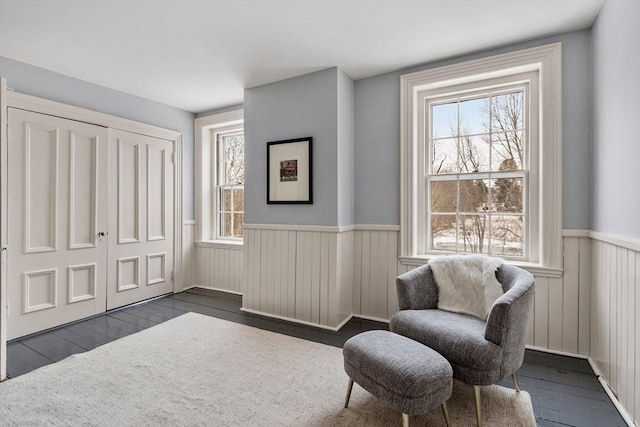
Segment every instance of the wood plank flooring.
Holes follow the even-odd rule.
[[[194,312],[252,326],[279,333],[339,347],[350,337],[364,331],[374,329],[388,329],[388,324],[353,318],[338,333],[247,313],[240,310],[241,296],[201,289],[192,289],[185,292],[150,301],[79,322],[13,341],[8,344],[7,370],[9,378],[14,378],[45,365],[56,362],[70,355],[90,350],[96,347],[163,322],[187,312]],[[524,363],[518,374],[520,387],[530,393],[538,426],[555,426],[604,427],[627,426],[602,388],[586,360],[527,350]],[[513,381],[509,377],[500,384],[512,388]]]

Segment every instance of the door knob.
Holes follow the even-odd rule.
[[[105,236],[107,234],[104,232],[99,232],[98,235],[99,238],[101,238]]]

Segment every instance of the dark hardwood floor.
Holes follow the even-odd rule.
[[[202,289],[192,289],[185,292],[153,300],[112,312],[93,318],[12,341],[8,345],[7,369],[9,378],[14,378],[45,365],[56,362],[74,353],[80,353],[160,323],[190,311],[334,346],[341,347],[348,338],[363,331],[374,329],[388,329],[388,324],[353,318],[339,332],[334,332],[242,312],[240,296]],[[527,350],[524,363],[518,374],[520,387],[530,393],[538,426],[614,427],[627,425],[601,386],[586,360]],[[505,386],[512,387],[511,378],[500,383]]]

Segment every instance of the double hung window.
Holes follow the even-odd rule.
[[[242,128],[215,131],[216,147],[215,151],[216,161],[215,189],[217,202],[216,206],[217,210],[215,217],[217,222],[216,227],[218,239],[242,239],[243,235],[242,225],[244,220],[244,132]]]
[[[196,222],[195,232],[197,245],[201,246],[227,248],[241,250],[243,242],[245,165],[244,158],[245,147],[243,110],[233,110],[195,119],[195,152]]]
[[[528,179],[530,167],[536,160],[530,156],[530,147],[537,147],[537,131],[530,129],[530,122],[536,123],[536,97],[530,94],[531,81],[537,77],[532,75],[516,76],[491,86],[460,91],[461,87],[448,87],[446,91],[427,91],[420,96],[424,104],[425,125],[422,132],[424,155],[424,186],[421,190],[423,227],[421,246],[423,252],[455,252],[491,254],[509,258],[527,259],[529,244],[529,183]]]

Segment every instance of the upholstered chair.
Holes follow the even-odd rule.
[[[512,375],[516,391],[520,391],[515,372],[521,367],[524,357],[527,323],[532,309],[534,293],[534,277],[529,273],[519,268],[503,263],[497,268],[495,275],[504,292],[493,304],[486,320],[469,315],[438,309],[439,290],[431,266],[427,264],[399,276],[396,280],[400,311],[390,318],[390,330],[424,344],[441,354],[452,366],[454,378],[474,386],[474,391],[478,425],[481,426],[481,411],[480,386],[491,385],[499,382],[508,375]]]

